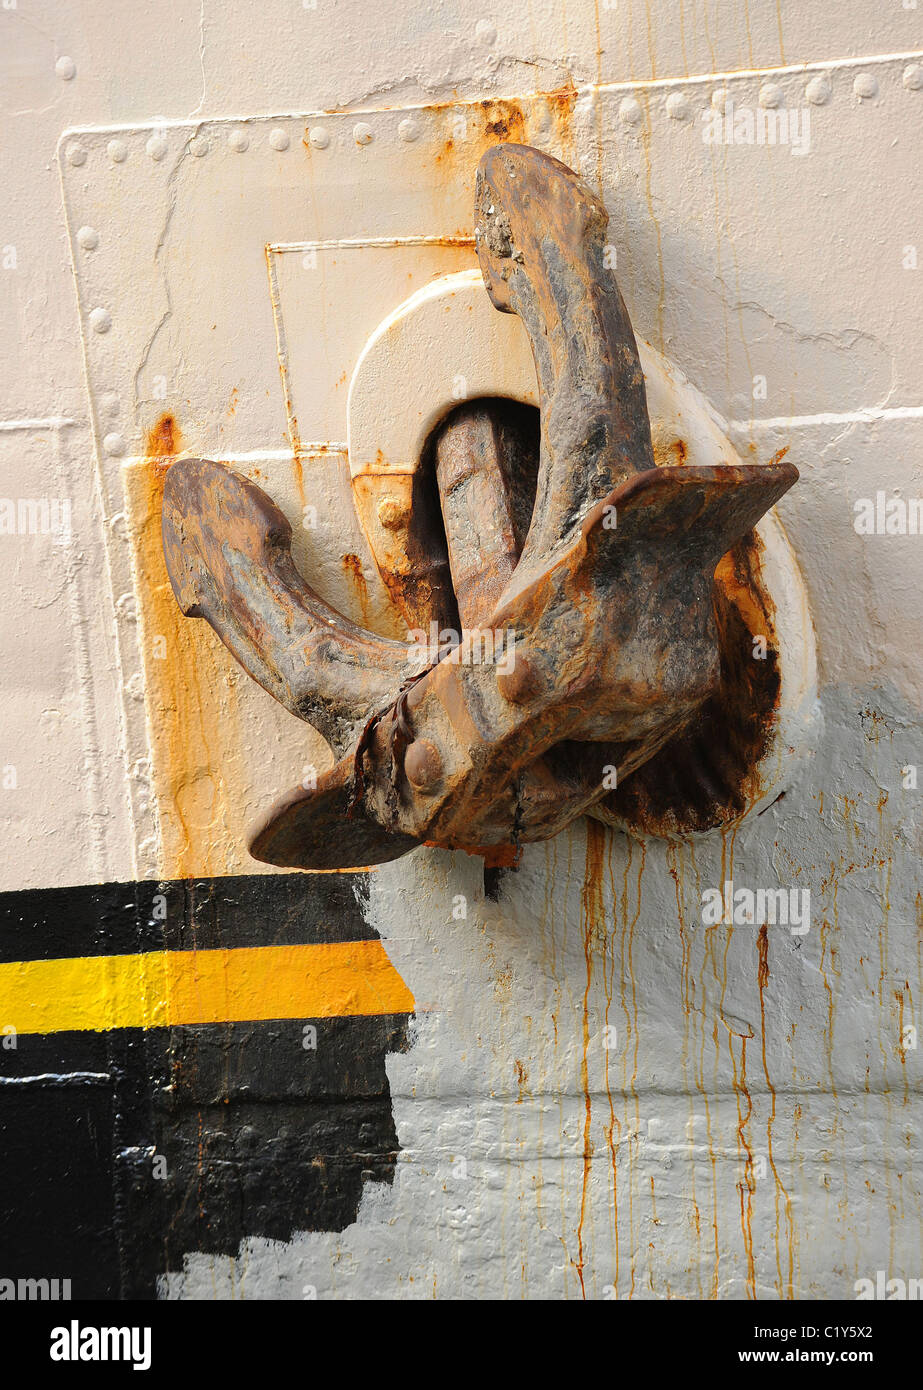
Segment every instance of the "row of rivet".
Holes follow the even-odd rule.
[[[814,105],[825,105],[832,98],[832,86],[826,74],[817,74],[805,87],[805,97]],[[870,72],[856,74],[853,84],[854,94],[863,101],[874,98],[879,92],[879,82]],[[692,112],[686,95],[675,91],[665,102],[667,114],[674,120],[687,120]],[[784,103],[784,91],[778,83],[766,83],[760,89],[758,99],[764,109],[776,109]],[[638,124],[643,116],[642,107],[636,98],[627,95],[620,104],[619,117],[625,124]],[[87,317],[93,332],[104,335],[111,327],[111,316],[106,309],[97,306]],[[911,64],[904,69],[902,79],[904,88],[915,91],[923,89],[923,65]],[[147,153],[155,161],[162,160],[169,149],[164,135],[154,134],[146,142]],[[83,250],[92,251],[99,246],[99,234],[90,226],[82,226],[77,233],[77,242]],[[249,133],[238,126],[228,135],[228,146],[241,154],[249,148]],[[130,151],[125,141],[117,138],[108,142],[107,151],[113,163],[124,163]],[[314,149],[326,149],[330,142],[329,132],[322,126],[312,126],[308,132],[308,141]],[[280,126],[270,130],[269,143],[276,152],[284,152],[290,145],[289,133]],[[103,440],[105,451],[114,457],[124,453],[125,443],[121,434],[108,433]],[[358,146],[370,144],[375,134],[367,122],[358,122],[353,129],[353,138]],[[412,118],[400,121],[398,129],[401,139],[410,142],[419,138],[420,127]],[[82,166],[87,160],[87,149],[76,144],[68,146],[65,156],[73,166]],[[731,97],[726,87],[712,92],[711,103],[716,110],[725,110]],[[193,156],[202,157],[209,151],[208,141],[194,136],[188,147]],[[65,70],[71,59],[61,59],[58,65],[59,75],[66,79],[76,71]]]
[[[820,106],[829,103],[833,96],[833,87],[828,74],[819,73],[806,84],[804,95],[809,104]],[[859,72],[852,82],[853,93],[861,101],[871,100],[879,94],[879,81],[871,72]],[[758,104],[765,109],[777,109],[785,104],[785,91],[779,83],[767,82],[759,89]],[[668,116],[675,120],[689,120],[692,114],[692,105],[684,93],[674,92],[666,99],[665,108]],[[634,96],[626,96],[619,105],[619,119],[629,125],[641,123],[644,113],[640,102]],[[909,91],[923,90],[923,66],[914,62],[905,68],[902,75],[902,86]],[[716,110],[724,111],[732,98],[731,92],[724,86],[711,93],[711,104]]]
[[[147,141],[145,147],[148,156],[155,162],[163,161],[169,150],[168,141],[162,133],[155,133]],[[227,144],[235,153],[244,153],[250,147],[250,132],[244,127],[235,127],[227,136]],[[107,152],[111,161],[116,164],[124,163],[129,157],[129,147],[125,139],[115,138],[108,142]],[[283,152],[290,147],[290,134],[283,127],[275,127],[269,132],[268,143],[275,152]],[[308,141],[313,148],[321,151],[330,145],[330,133],[325,127],[318,125],[309,128]],[[86,163],[88,156],[86,147],[76,142],[67,146],[64,156],[72,166],[79,167]],[[417,122],[409,118],[400,122],[398,132],[402,141],[413,142],[420,136],[421,129]],[[358,122],[353,129],[353,137],[357,146],[369,145],[374,138],[373,128],[366,122]],[[188,141],[188,150],[194,157],[202,157],[209,152],[210,145],[207,139],[197,136]]]
[[[818,106],[827,104],[834,93],[827,74],[819,74],[806,83],[805,94],[807,101]],[[853,93],[862,101],[870,100],[879,94],[879,81],[871,72],[859,72],[853,80]],[[674,92],[668,96],[665,105],[666,113],[674,120],[688,120],[692,114],[691,102],[684,93]],[[619,118],[626,125],[640,124],[644,114],[641,104],[635,96],[626,96],[619,105]],[[761,87],[758,96],[760,106],[769,109],[782,107],[785,95],[780,84],[769,82]],[[923,66],[913,63],[903,70],[902,85],[909,91],[923,90]],[[146,151],[152,160],[159,162],[166,156],[169,146],[164,134],[156,133],[146,141]],[[236,127],[227,135],[228,146],[237,153],[243,153],[250,147],[250,134],[245,128]],[[308,142],[314,149],[323,150],[330,145],[330,133],[323,125],[315,125],[308,129]],[[118,164],[127,161],[130,149],[124,139],[114,138],[107,144],[107,152],[112,162]],[[283,127],[275,127],[270,131],[268,143],[276,152],[284,152],[290,145],[290,135]],[[357,122],[353,128],[353,138],[357,146],[366,146],[374,140],[374,130],[368,122]],[[401,139],[408,142],[417,140],[421,132],[419,124],[410,117],[399,122],[398,133]],[[67,147],[66,158],[71,165],[79,167],[87,162],[87,149],[75,142]],[[196,135],[188,143],[189,152],[198,158],[206,155],[210,148],[208,140]],[[731,97],[727,88],[720,88],[712,93],[711,105],[723,111]]]

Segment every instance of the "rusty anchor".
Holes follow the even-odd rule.
[[[421,565],[395,599],[413,627],[423,613],[456,630],[457,640],[430,653],[421,670],[419,644],[383,638],[349,621],[315,594],[294,566],[289,522],[262,489],[216,462],[190,458],[171,465],[163,496],[163,543],[171,584],[184,615],[206,619],[248,673],[287,708],[323,733],[338,760],[312,791],[299,787],[278,803],[250,840],[253,857],[278,866],[315,869],[354,867],[391,860],[422,843],[469,850],[500,862],[524,843],[550,837],[582,813],[600,814],[614,777],[620,784],[685,731],[718,687],[723,663],[712,593],[716,565],[799,477],[791,463],[731,466],[655,465],[644,385],[633,329],[612,272],[604,264],[608,213],[590,189],[562,163],[532,148],[504,143],[486,152],[477,172],[475,201],[477,257],[493,306],[520,316],[531,342],[541,395],[539,439],[522,413],[496,402],[469,402],[444,420],[428,446],[432,489],[409,518],[408,548]]]

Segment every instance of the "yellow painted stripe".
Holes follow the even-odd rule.
[[[339,943],[133,954],[30,961],[0,964],[0,1027],[13,1026],[20,1033],[159,1027],[184,1024],[405,1013],[414,1011],[414,998],[390,962],[380,940]]]

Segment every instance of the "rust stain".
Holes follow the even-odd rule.
[[[629,1036],[632,1042],[632,1074],[627,1078],[627,1049],[622,1081],[630,1093],[633,1103],[633,1122],[628,1149],[630,1166],[629,1181],[629,1221],[630,1247],[633,1253],[636,1248],[634,1201],[634,1158],[637,1152],[637,1141],[640,1130],[640,1098],[637,1086],[640,1040],[639,1015],[636,979],[633,960],[634,936],[642,912],[642,887],[647,851],[646,840],[636,841],[629,837],[628,844],[629,853],[625,871],[625,918],[621,944],[621,963],[623,980],[627,972],[631,994],[631,1013],[625,1007]],[[635,845],[639,846],[635,908],[628,922],[628,877]],[[629,1298],[633,1297],[635,1289],[635,1262],[632,1256],[631,1264]]]
[[[341,562],[344,572],[353,584],[360,606],[363,624],[369,627],[369,593],[360,557],[354,553],[346,553],[341,558]]]
[[[514,1059],[514,1065],[519,1093],[517,1100],[517,1104],[521,1104],[525,1094],[529,1093],[529,1082],[528,1071],[524,1063],[518,1059]]]
[[[768,927],[764,923],[760,928],[757,941],[758,955],[758,984],[760,1004],[762,1065],[767,1088],[770,1096],[770,1112],[767,1122],[767,1154],[775,1185],[775,1221],[774,1232],[779,1296],[790,1300],[794,1298],[794,1225],[791,1199],[776,1166],[773,1143],[777,1104],[776,1089],[770,1077],[766,1047],[766,1020],[764,992],[770,981]],[[780,1200],[784,1207],[787,1245],[787,1266],[784,1272],[782,1267],[780,1225]]]
[[[486,868],[516,868],[521,860],[523,847],[512,844],[499,844],[495,845],[477,847],[466,851],[482,858]]]
[[[604,1048],[604,1082],[609,1108],[609,1123],[605,1133],[609,1150],[612,1176],[612,1217],[615,1272],[613,1286],[617,1298],[619,1294],[620,1250],[617,1155],[622,1133],[622,1126],[616,1115],[610,1077],[609,1061],[610,1049],[608,1045]],[[603,955],[602,964],[602,976],[605,995],[604,1028],[608,1037],[610,1014],[614,995],[616,960],[614,934],[609,932],[608,928],[602,932]],[[614,837],[610,835],[607,839],[607,866],[609,885],[614,913],[617,900],[617,893],[613,863],[613,851]],[[618,1126],[618,1138],[614,1135]]]
[[[544,98],[549,108],[553,113],[560,127],[565,131],[569,128],[575,108],[578,94],[575,86],[571,85],[545,94]]]
[[[762,993],[769,981],[768,944],[768,927],[765,923],[759,927],[758,938],[758,955],[759,959],[758,974],[758,986]]]
[[[238,667],[206,625],[186,623],[169,584],[161,542],[161,513],[164,484],[169,468],[182,447],[182,432],[173,412],[164,412],[145,436],[146,462],[128,472],[126,482],[130,531],[142,600],[139,615],[145,671],[145,691],[151,732],[153,777],[160,810],[163,875],[176,878],[240,871],[238,848],[245,833],[219,770],[233,763],[238,733],[236,690]]]
[[[577,1231],[578,1251],[576,1265],[582,1297],[586,1298],[584,1275],[584,1230],[593,1148],[591,1140],[592,1112],[592,1098],[589,1074],[590,1026],[590,994],[593,976],[593,947],[596,934],[604,924],[603,885],[603,858],[606,845],[606,832],[602,826],[589,819],[586,823],[586,855],[582,896],[583,936],[586,967],[586,979],[583,1001],[582,1047],[580,1082],[584,1095],[583,1171],[579,1217]]]
[[[481,101],[480,106],[484,116],[484,133],[488,138],[499,141],[511,141],[515,143],[526,143],[526,120],[521,106],[516,102],[504,99]]]
[[[748,1134],[748,1129],[753,1109],[753,1104],[748,1086],[746,1070],[746,1052],[749,1036],[737,1035],[740,1039],[741,1049],[740,1067],[739,1072],[733,1048],[733,1033],[728,1029],[734,1088],[737,1102],[738,1122],[737,1130],[739,1147],[745,1156],[743,1180],[737,1184],[739,1194],[741,1227],[747,1266],[747,1296],[749,1300],[756,1300],[756,1278],[753,1233],[752,1229],[753,1199],[756,1189],[754,1157]],[[747,1110],[742,1108],[744,1102]]]
[[[156,467],[165,472],[181,450],[182,442],[182,435],[173,413],[168,411],[163,413],[147,432],[145,438],[145,455]]]

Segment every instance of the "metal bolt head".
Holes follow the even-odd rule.
[[[526,704],[542,692],[544,682],[541,671],[535,660],[523,652],[515,651],[511,670],[498,671],[497,687],[504,699],[513,704]]]
[[[381,499],[378,505],[378,517],[382,526],[389,530],[398,530],[404,524],[408,510],[396,497],[386,496]]]
[[[413,742],[406,751],[404,762],[404,769],[407,779],[416,790],[426,792],[433,790],[441,781],[443,774],[443,766],[441,756],[436,746],[428,739],[422,738]]]
[[[828,77],[824,74],[820,74],[807,83],[806,94],[808,101],[815,105],[824,105],[830,101],[832,94],[832,86]]]
[[[119,432],[107,433],[103,441],[103,446],[106,453],[111,456],[116,457],[122,456],[125,452],[126,446],[124,438]]]

